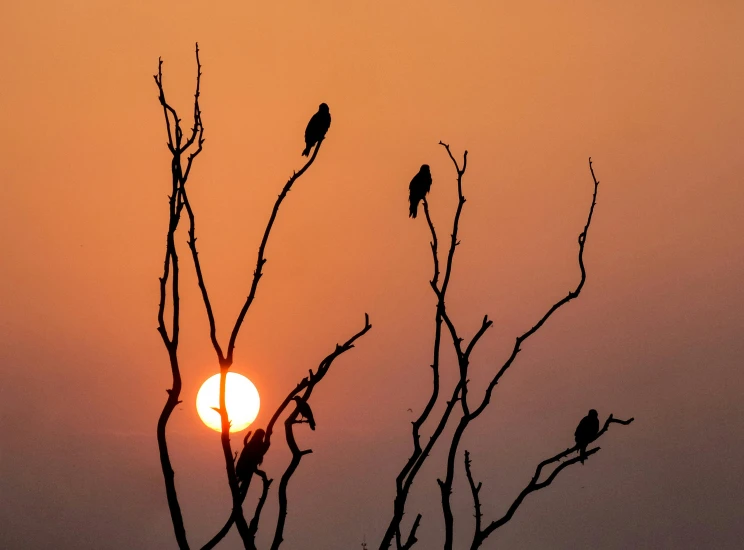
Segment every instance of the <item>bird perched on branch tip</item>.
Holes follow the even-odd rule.
[[[324,138],[331,124],[331,118],[328,105],[325,103],[321,103],[317,112],[313,115],[308,124],[305,131],[305,142],[306,146],[301,156],[309,156],[310,151],[313,146]]]
[[[297,409],[302,417],[306,420],[312,430],[315,430],[316,426],[312,411],[308,403],[298,396],[294,396],[292,399],[296,401]]]
[[[580,460],[583,465],[586,456],[586,448],[590,443],[596,439],[599,431],[599,420],[597,410],[591,409],[588,414],[580,422],[575,432],[575,440],[576,444],[579,448]]]
[[[418,172],[411,181],[409,187],[409,193],[410,210],[409,217],[416,218],[418,205],[420,201],[424,199],[425,195],[429,192],[432,183],[432,179],[429,164],[423,164]]]

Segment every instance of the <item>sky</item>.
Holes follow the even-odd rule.
[[[299,444],[312,449],[291,481],[284,548],[375,548],[391,516],[395,478],[411,450],[410,423],[428,397],[436,299],[428,284],[432,269],[426,221],[408,218],[408,183],[423,162],[431,165],[433,181],[429,202],[441,238],[447,238],[457,199],[454,169],[438,141],[446,141],[458,157],[468,149],[464,212],[447,306],[461,333],[472,336],[486,313],[495,323],[472,354],[470,393],[477,394],[505,360],[518,336],[579,281],[576,240],[591,200],[590,155],[601,184],[585,255],[587,282],[579,298],[562,309],[531,339],[497,388],[491,406],[468,430],[459,451],[470,450],[487,520],[501,517],[541,461],[572,445],[574,427],[589,408],[636,421],[628,427],[612,425],[596,457],[564,471],[550,487],[528,497],[511,522],[491,536],[484,548],[738,548],[744,534],[743,343],[744,205],[744,3],[733,1],[674,1],[252,2],[30,0],[5,4],[0,25],[0,252],[0,546],[9,549],[74,548],[175,548],[154,431],[171,380],[167,356],[155,326],[165,240],[170,159],[153,75],[162,56],[166,95],[186,120],[191,110],[195,74],[194,43],[201,45],[204,147],[188,183],[196,215],[200,256],[223,343],[247,294],[260,237],[281,186],[302,165],[303,129],[321,101],[329,105],[333,121],[317,160],[284,202],[269,243],[263,280],[238,340],[234,369],[253,380],[263,400],[256,426],[265,425],[278,403],[334,346],[362,328],[366,311],[374,328],[337,361],[311,398],[318,430],[296,429]],[[182,262],[182,403],[170,420],[168,436],[187,533],[193,548],[203,544],[225,521],[231,507],[218,434],[201,424],[193,404],[200,384],[218,370],[192,265]],[[441,548],[444,533],[436,478],[445,475],[441,441],[413,487],[404,524],[422,512],[418,548]],[[472,536],[474,511],[459,456],[453,495],[456,547]],[[277,438],[264,464],[276,487],[289,455]],[[265,508],[258,544],[265,547],[277,508],[275,492]],[[454,381],[454,355],[445,347],[443,385]],[[187,260],[186,234],[179,232],[176,245]],[[241,547],[234,531],[222,547]]]

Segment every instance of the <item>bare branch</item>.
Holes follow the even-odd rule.
[[[499,380],[511,365],[519,352],[521,344],[541,328],[551,315],[561,307],[577,297],[580,293],[586,281],[586,274],[583,257],[586,239],[596,203],[597,192],[599,183],[594,174],[591,158],[589,158],[589,165],[594,185],[593,196],[586,224],[578,239],[579,248],[578,257],[578,262],[581,273],[581,277],[579,282],[574,290],[569,292],[566,296],[554,304],[550,308],[533,327],[518,337],[517,337],[515,345],[510,356],[492,380],[487,389],[483,400],[480,405],[472,414],[473,418],[477,417],[488,405],[492,393]]]
[[[464,462],[465,466],[466,476],[467,477],[474,503],[475,530],[474,535],[474,540],[481,534],[481,520],[482,516],[481,509],[481,505],[479,497],[479,493],[482,486],[481,481],[476,485],[473,479],[471,471],[471,462],[469,453],[466,449],[464,454],[465,458]]]
[[[262,491],[253,517],[250,523],[249,528],[253,537],[256,534],[261,513],[267,497],[268,495],[268,491],[273,480],[268,478],[265,472],[257,469],[256,473],[262,480]]]
[[[459,443],[469,423],[479,416],[489,404],[491,395],[500,378],[514,361],[520,349],[520,345],[540,328],[554,312],[567,303],[578,296],[586,280],[586,273],[583,261],[583,255],[586,238],[596,203],[596,197],[599,182],[595,178],[590,157],[589,162],[590,170],[594,184],[592,200],[586,224],[578,239],[579,248],[578,261],[581,273],[581,278],[576,288],[550,307],[549,309],[532,328],[517,338],[511,355],[489,384],[481,403],[473,412],[468,412],[466,398],[463,397],[463,414],[457,426],[453,435],[447,459],[447,465],[445,481],[440,483],[443,513],[445,521],[445,550],[451,550],[453,542],[453,518],[450,504],[456,454]],[[462,394],[466,394],[465,387]]]
[[[465,172],[467,161],[467,150],[464,154],[462,170],[452,155],[449,146],[440,141],[440,145],[444,146],[456,169],[458,189],[458,205],[453,223],[453,227],[442,286],[438,286],[439,279],[438,240],[435,228],[431,218],[426,197],[423,200],[424,210],[432,238],[431,243],[434,271],[430,284],[437,298],[437,307],[435,321],[434,357],[432,364],[433,376],[433,391],[420,417],[413,424],[412,435],[414,450],[396,479],[396,496],[394,500],[393,517],[381,542],[380,549],[387,549],[395,538],[397,547],[401,548],[400,535],[400,523],[403,517],[408,493],[417,474],[445,427],[456,401],[465,394],[467,381],[467,365],[470,352],[485,331],[493,323],[485,318],[484,324],[471,342],[467,356],[461,349],[462,340],[458,337],[456,329],[446,311],[445,299],[451,275],[455,249],[459,242],[457,238],[460,218],[465,199],[462,193],[462,178]],[[441,342],[441,327],[443,320],[449,330],[454,342],[460,368],[460,380],[437,425],[424,450],[420,444],[420,430],[437,401],[439,394],[439,362]]]
[[[181,163],[181,135],[180,121],[175,110],[166,100],[163,87],[162,60],[159,58],[157,74],[153,76],[159,91],[159,101],[163,109],[168,137],[168,148],[172,155],[171,166],[171,194],[169,198],[169,218],[163,274],[159,279],[160,299],[157,316],[158,320],[158,329],[169,356],[172,378],[172,387],[167,390],[168,397],[157,423],[157,438],[161,463],[166,489],[166,494],[177,543],[181,549],[189,549],[175,485],[175,475],[170,460],[166,435],[166,427],[172,413],[180,402],[182,383],[177,353],[179,341],[180,305],[179,292],[179,274],[178,257],[175,242],[175,236],[184,203],[182,193],[187,175],[182,174]],[[171,301],[172,315],[170,336],[165,321],[165,306],[167,299],[167,287],[169,278],[171,283]],[[200,70],[197,45],[197,63],[198,67],[197,90],[200,78]],[[189,165],[198,152],[190,157]],[[197,103],[195,103],[195,113],[199,112]],[[200,151],[202,138],[200,134]],[[171,127],[171,116],[173,120]]]
[[[463,206],[466,200],[462,192],[462,178],[465,172],[467,163],[467,149],[464,153],[463,158],[463,166],[461,170],[452,154],[448,145],[441,141],[438,143],[445,148],[453,163],[457,172],[458,199],[458,205],[453,224],[453,229],[451,237],[451,243],[448,255],[444,278],[441,289],[441,294],[444,295],[448,287],[451,274],[453,260],[455,249],[458,243],[457,236],[459,221]]]
[[[312,155],[305,165],[291,176],[280,193],[275,203],[258,250],[258,256],[253,278],[249,293],[236,321],[228,344],[226,360],[231,364],[236,341],[244,319],[255,297],[259,281],[262,275],[262,269],[267,260],[264,256],[265,250],[270,234],[272,228],[280,207],[285,197],[292,188],[293,184],[299,179],[314,162],[324,139],[320,139],[314,149]]]
[[[549,486],[559,473],[569,466],[580,462],[581,456],[577,456],[561,463],[548,476],[543,482],[539,481],[544,468],[561,460],[563,458],[579,450],[577,445],[539,463],[532,478],[528,484],[520,493],[504,515],[497,520],[491,522],[482,532],[477,530],[470,550],[476,550],[491,533],[509,521],[522,503],[525,497],[531,493]],[[611,423],[617,423],[623,425],[627,425],[633,422],[633,418],[626,420],[614,419],[611,414],[605,423],[603,429],[595,436],[595,441],[601,437],[608,429]],[[585,460],[599,451],[599,446],[586,451],[584,455]]]
[[[411,530],[405,544],[400,545],[400,540],[398,537],[398,548],[401,550],[409,550],[418,540],[415,535],[420,524],[422,518],[422,514],[417,514],[412,526]]]
[[[286,440],[292,454],[292,458],[280,481],[278,492],[279,510],[274,538],[270,550],[277,550],[283,541],[283,533],[286,521],[287,511],[287,488],[290,480],[300,463],[303,456],[313,452],[309,449],[303,450],[299,449],[294,436],[293,427],[298,421],[299,410],[297,405],[294,410],[284,421]],[[337,344],[335,350],[322,361],[318,367],[316,373],[312,373],[301,381],[280,406],[270,421],[267,427],[264,441],[270,441],[270,436],[273,430],[273,425],[294,396],[304,389],[301,400],[307,404],[315,386],[325,377],[335,358],[354,347],[354,342],[372,328],[368,316],[365,312],[365,326],[342,345]]]
[[[184,188],[181,193],[189,219],[189,237],[188,244],[191,251],[197,277],[198,285],[201,291],[203,300],[207,314],[210,330],[210,339],[217,355],[220,366],[224,363],[224,356],[216,335],[216,323],[206,285],[204,279],[196,246],[197,239],[195,235],[195,217],[186,193]]]
[[[274,425],[292,400],[292,398],[304,391],[303,400],[309,399],[313,387],[325,377],[335,359],[340,355],[353,348],[356,341],[373,327],[369,322],[369,316],[365,313],[365,323],[363,328],[341,345],[337,344],[333,352],[324,358],[320,363],[315,373],[310,369],[310,376],[302,379],[279,406],[269,422],[264,439],[269,445]],[[280,481],[280,518],[282,522],[281,530],[277,529],[275,536],[279,535],[278,545],[282,542],[283,527],[286,516],[286,490],[290,479],[299,464],[301,457],[312,451],[302,451],[297,447],[291,427],[297,420],[296,409],[285,422],[285,433],[288,429],[288,443],[293,453],[292,461],[297,461],[293,468],[288,467]],[[227,533],[235,521],[235,515],[234,510],[225,525],[210,541],[202,550],[208,550],[214,547]],[[266,497],[262,497],[264,501],[259,501],[260,507],[256,511],[249,527],[252,542],[257,531],[260,518],[260,512]],[[261,471],[257,470],[257,474],[264,480],[264,491],[268,491],[267,481]],[[245,496],[250,478],[241,492],[241,503]],[[283,516],[281,512],[281,496],[283,490],[285,502]]]

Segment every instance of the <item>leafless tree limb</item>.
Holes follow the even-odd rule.
[[[461,344],[462,340],[458,337],[456,329],[446,311],[445,299],[452,271],[455,249],[459,245],[458,236],[459,222],[463,206],[466,200],[462,192],[462,179],[467,167],[467,151],[464,152],[462,168],[455,159],[448,145],[440,141],[439,144],[445,148],[456,169],[458,193],[458,204],[453,223],[453,228],[445,266],[444,277],[440,288],[439,283],[438,237],[429,212],[427,198],[423,199],[424,211],[432,237],[431,243],[434,271],[430,284],[437,298],[437,306],[435,322],[434,357],[432,365],[433,373],[433,391],[421,416],[414,422],[412,435],[414,447],[412,454],[396,479],[396,496],[394,500],[393,517],[381,542],[380,550],[388,549],[394,538],[400,548],[400,527],[408,494],[416,476],[445,427],[455,404],[466,391],[466,374],[467,368],[463,369],[469,360],[470,352],[485,331],[491,326],[492,322],[485,317],[481,328],[474,337],[466,352],[462,351]],[[444,411],[426,446],[422,449],[420,443],[420,429],[427,419],[439,396],[439,362],[441,342],[441,326],[443,321],[447,326],[454,340],[461,376],[451,398],[447,403]],[[420,521],[414,523],[408,539],[415,541],[415,531]]]
[[[228,344],[226,362],[232,363],[233,354],[237,338],[244,319],[255,297],[259,281],[262,276],[262,269],[267,260],[264,256],[266,247],[270,234],[272,228],[280,207],[285,197],[291,190],[293,185],[307,170],[314,162],[324,139],[322,137],[317,143],[310,158],[301,169],[290,177],[279,195],[274,206],[258,250],[258,256],[253,278],[249,293],[234,325]]]
[[[232,495],[234,512],[231,516],[237,526],[245,547],[250,548],[252,538],[249,527],[242,512],[242,503],[243,499],[235,471],[232,450],[229,435],[230,422],[225,400],[226,375],[232,365],[236,339],[246,314],[256,295],[259,281],[262,275],[262,268],[266,261],[264,256],[270,233],[282,202],[294,184],[307,170],[315,160],[323,140],[321,139],[315,147],[312,156],[298,172],[294,172],[285,185],[275,203],[259,247],[257,265],[248,296],[231,333],[227,354],[224,354],[217,337],[215,319],[199,258],[196,244],[197,240],[195,233],[195,215],[184,188],[181,185],[181,197],[190,221],[188,245],[191,251],[198,282],[208,319],[210,330],[210,339],[218,359],[220,367],[220,391],[218,412],[221,418],[221,441],[229,486]],[[198,77],[195,98],[194,123],[191,136],[186,143],[186,148],[198,140],[198,149],[188,157],[188,165],[183,177],[187,177],[194,157],[200,152],[204,141],[201,114],[198,103],[200,93]],[[206,546],[217,544],[221,538],[222,529]],[[201,65],[197,76],[201,76]],[[180,144],[180,137],[175,141]],[[226,526],[229,531],[230,522]]]
[[[201,113],[198,102],[201,74],[198,43],[195,50],[197,66],[196,89],[194,107],[194,124],[191,138],[182,144],[183,133],[176,110],[167,102],[163,86],[162,59],[158,61],[158,71],[154,78],[159,93],[158,98],[163,109],[168,139],[167,145],[172,157],[171,163],[172,185],[169,201],[169,217],[166,250],[163,273],[159,280],[160,286],[160,299],[158,309],[158,329],[169,356],[172,378],[172,387],[167,390],[168,398],[158,420],[157,435],[160,458],[166,489],[166,494],[177,543],[181,549],[189,549],[175,485],[175,476],[170,459],[166,436],[166,428],[171,414],[180,401],[182,382],[177,352],[179,340],[179,325],[180,313],[178,257],[175,242],[175,236],[184,204],[182,195],[193,160],[202,150],[204,129],[201,123]],[[170,336],[165,321],[165,310],[167,298],[167,287],[169,277],[171,281],[171,296],[172,318]],[[181,157],[193,144],[198,135],[198,147],[189,155],[186,172],[182,170]]]
[[[527,495],[550,485],[562,470],[581,461],[581,457],[579,455],[561,463],[562,459],[579,450],[578,446],[574,446],[553,456],[539,463],[532,478],[528,484],[520,493],[504,515],[500,518],[489,523],[485,528],[481,530],[480,517],[480,505],[470,472],[468,454],[466,450],[466,472],[473,494],[476,513],[476,525],[471,550],[477,550],[490,534],[510,520]],[[623,425],[628,425],[634,421],[633,417],[627,420],[615,419],[611,414],[594,440],[596,441],[607,431],[611,423],[617,423]],[[544,481],[539,481],[544,468],[560,461],[560,465],[553,470]],[[601,447],[596,447],[586,451],[584,457],[585,459],[599,451]],[[477,489],[480,490],[480,482]]]
[[[482,517],[481,506],[479,495],[482,485],[481,481],[476,485],[472,476],[470,454],[466,449],[464,455],[465,457],[464,462],[466,475],[471,491],[474,503],[475,531],[476,537],[481,531],[481,521]]]
[[[369,321],[369,316],[365,313],[365,323],[363,328],[342,344],[337,344],[334,350],[320,362],[315,372],[310,369],[308,376],[302,379],[280,404],[267,425],[264,441],[270,444],[270,440],[274,426],[294,397],[302,393],[302,399],[307,402],[315,386],[325,377],[334,361],[337,357],[353,348],[356,341],[368,332],[372,327]],[[280,509],[272,548],[278,548],[283,540],[283,531],[287,513],[287,499],[286,492],[289,481],[304,455],[313,452],[309,450],[300,450],[296,443],[292,429],[293,424],[301,422],[297,420],[297,412],[295,409],[285,421],[285,435],[292,454],[292,460],[281,479],[278,493],[279,497]],[[208,550],[214,547],[229,531],[235,521],[235,511],[234,509],[224,527],[218,532],[202,550]],[[261,511],[266,497],[262,496],[249,527],[252,541],[258,529]],[[265,476],[257,469],[257,474],[262,477],[264,483],[263,488],[264,492],[269,491]],[[244,488],[241,493],[241,503],[248,489]],[[250,478],[246,483],[246,487],[250,482]]]
[[[301,398],[303,402],[307,403],[316,385],[325,377],[333,362],[338,356],[353,348],[355,341],[371,329],[368,315],[365,313],[365,323],[363,328],[341,345],[337,344],[335,350],[320,363],[315,373],[309,370],[309,376],[303,379],[279,407],[267,426],[265,441],[270,437],[274,424],[287,406],[299,392],[303,392]],[[285,435],[287,443],[292,453],[292,458],[281,479],[278,492],[279,510],[274,538],[270,550],[278,550],[283,540],[283,534],[287,513],[287,488],[290,480],[303,456],[312,453],[311,449],[300,450],[294,437],[293,425],[298,423],[297,418],[300,412],[296,406],[294,410],[285,420]]]
[[[446,476],[444,481],[438,479],[442,498],[442,506],[445,523],[445,550],[451,550],[453,542],[453,518],[451,508],[451,492],[454,474],[455,457],[459,443],[469,423],[479,416],[488,405],[494,388],[502,376],[513,362],[520,350],[520,345],[540,328],[555,311],[578,296],[586,281],[586,273],[583,261],[583,256],[586,239],[596,203],[597,190],[599,183],[596,179],[590,157],[589,165],[594,185],[592,200],[585,226],[578,238],[579,249],[578,256],[578,261],[581,273],[581,278],[575,289],[569,292],[565,297],[553,304],[534,326],[516,339],[516,343],[510,356],[490,383],[479,406],[471,412],[467,412],[467,407],[463,405],[463,414],[456,428],[451,442],[447,460]]]

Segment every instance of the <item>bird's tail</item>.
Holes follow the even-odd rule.
[[[311,149],[311,146],[307,146],[302,153],[302,156],[309,156],[309,153]]]
[[[415,219],[417,217],[417,213],[418,201],[411,201],[410,206],[410,210],[409,217],[411,217]]]
[[[585,450],[585,448],[583,447],[579,449],[579,455],[581,464],[583,465],[586,457]]]

